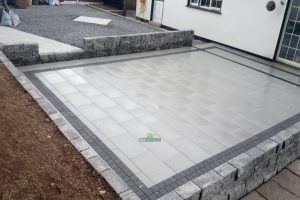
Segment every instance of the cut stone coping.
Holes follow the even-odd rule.
[[[168,200],[198,199],[202,200],[207,199],[238,199],[251,191],[258,186],[267,181],[273,176],[294,160],[300,156],[300,121],[289,127],[288,127],[268,139],[263,141],[254,147],[217,167],[192,180],[177,188],[173,191],[159,198],[161,200]],[[10,60],[0,51],[0,60],[23,87],[35,100],[65,136],[86,159],[91,165],[113,188],[120,197],[125,200],[136,200],[140,199],[116,173],[94,150],[69,123],[56,109],[38,90],[22,72],[12,64]]]

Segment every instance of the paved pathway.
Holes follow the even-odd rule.
[[[53,53],[59,53],[77,51],[82,51],[82,49],[60,42],[42,37],[32,34],[17,30],[12,28],[0,26],[0,43],[5,44],[10,44],[31,43],[38,43],[39,45],[39,52],[40,54]]]
[[[240,200],[300,200],[300,160],[298,159],[291,164],[282,171],[277,175],[267,182],[245,197]]]

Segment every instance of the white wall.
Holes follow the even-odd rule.
[[[151,14],[151,12],[152,0],[144,0],[146,1],[145,6],[146,4],[145,8],[145,12],[143,12],[145,13],[141,12],[141,5],[140,0],[137,0],[136,7],[136,16],[138,17],[146,20],[150,20]]]
[[[196,35],[237,48],[269,58],[273,58],[273,57],[280,32],[281,25],[283,20],[286,4],[282,6],[279,0],[274,0],[276,3],[276,9],[271,12],[267,11],[266,4],[269,0],[223,0],[222,11],[222,15],[186,7],[187,0],[164,0],[164,11],[162,24],[177,29],[193,29]]]

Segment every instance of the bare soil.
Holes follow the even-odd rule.
[[[109,200],[118,199],[116,194],[103,178],[99,177],[91,167],[55,126],[32,98],[17,82],[11,75],[4,66],[0,62],[0,199],[6,200],[7,199],[73,199],[90,199]]]

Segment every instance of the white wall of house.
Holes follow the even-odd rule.
[[[275,0],[276,4],[276,9],[271,12],[267,11],[266,5],[269,0],[223,0],[222,9],[222,14],[218,14],[186,7],[187,0],[164,0],[164,6],[163,19],[162,24],[168,26],[178,29],[193,29],[196,35],[237,48],[253,53],[269,58],[273,58],[279,36],[282,23],[287,3],[281,5],[280,0]]]
[[[280,31],[287,3],[287,0],[282,0],[285,4],[281,6],[281,0],[275,0],[276,4],[276,9],[271,12],[267,11],[266,5],[269,0],[223,0],[222,10],[222,14],[218,14],[192,8],[186,7],[187,3],[187,0],[164,0],[164,7],[162,23],[163,25],[182,30],[185,29],[193,29],[196,35],[221,43],[250,52],[256,54],[269,58],[273,58],[280,33]],[[150,19],[151,11],[151,4],[152,0],[146,0],[147,2],[145,15],[147,17],[140,17],[148,20]],[[139,3],[137,3],[137,14],[138,12]]]

